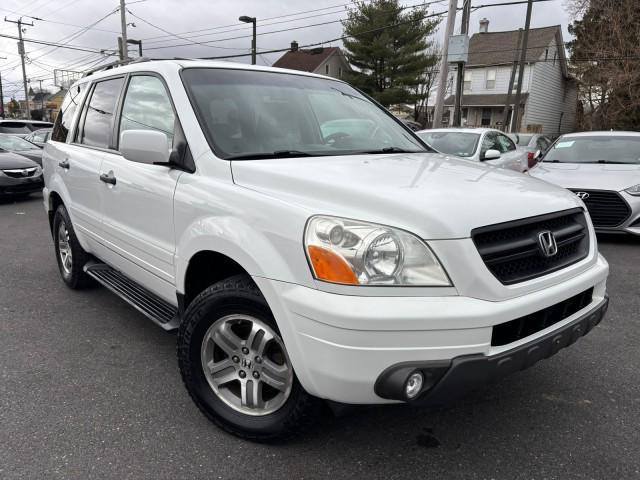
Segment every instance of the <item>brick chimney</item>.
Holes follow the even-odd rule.
[[[292,52],[296,52],[297,51],[299,46],[298,42],[294,40],[294,41],[291,42],[291,50]]]
[[[483,18],[479,23],[479,32],[482,33],[488,33],[489,24],[489,20],[485,18]]]

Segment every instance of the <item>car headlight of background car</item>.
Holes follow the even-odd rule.
[[[312,271],[316,279],[333,283],[353,285],[424,286],[450,286],[451,283],[445,271],[432,251],[421,239],[405,231],[381,225],[366,222],[326,216],[315,216],[309,220],[305,233],[305,248]]]
[[[626,189],[625,192],[631,195],[638,196],[640,196],[640,184],[633,186]]]

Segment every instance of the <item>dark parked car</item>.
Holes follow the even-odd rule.
[[[42,164],[42,149],[36,145],[16,135],[12,135],[0,134],[0,149],[16,153],[28,158],[41,166]]]
[[[24,196],[32,193],[41,191],[44,186],[42,171],[41,167],[30,159],[17,154],[0,149],[0,197],[15,196]]]
[[[38,129],[47,128],[52,128],[53,124],[50,122],[27,120],[19,120],[9,119],[1,120],[0,118],[0,133],[17,135],[23,137]]]
[[[42,148],[43,148],[46,143],[50,138],[52,130],[51,128],[43,128],[33,132],[25,137],[24,139]]]

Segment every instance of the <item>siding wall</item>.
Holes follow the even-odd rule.
[[[512,67],[511,65],[508,66],[484,67],[471,67],[465,70],[465,72],[471,72],[471,89],[463,91],[468,94],[503,94],[507,93]],[[532,73],[533,70],[530,65],[525,65],[524,76],[524,80],[522,92],[528,92]],[[496,69],[496,75],[495,88],[491,89],[486,88],[487,71],[491,69]],[[456,72],[454,67],[452,74],[451,72],[449,76],[450,80],[450,85],[456,85]]]
[[[575,83],[565,79],[562,72],[560,61],[541,61],[536,63],[533,69],[533,79],[529,96],[521,124],[521,130],[525,131],[528,125],[542,125],[542,133],[550,135],[572,132],[574,128],[577,103],[577,91]],[[558,132],[561,114],[562,114],[562,122],[561,131]],[[550,47],[550,59],[552,54],[553,43]]]
[[[340,69],[342,69],[342,76],[344,76],[345,72],[349,67],[348,65],[341,55],[337,54],[333,54],[314,70],[313,74],[314,73],[322,75],[327,75],[326,68],[327,64],[329,67],[329,71],[328,76],[335,78],[342,78],[340,75]]]

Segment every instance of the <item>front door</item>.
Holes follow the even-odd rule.
[[[113,254],[108,262],[124,273],[140,280],[145,286],[170,302],[175,302],[174,258],[175,246],[173,199],[178,179],[183,172],[160,165],[145,164],[132,161],[120,155],[102,161],[101,173],[116,182],[101,184],[102,206],[102,225],[106,244]],[[126,130],[150,129],[164,133],[167,139],[167,150],[172,149],[176,117],[165,86],[159,77],[147,74],[139,74],[130,77],[122,105],[117,135]]]

